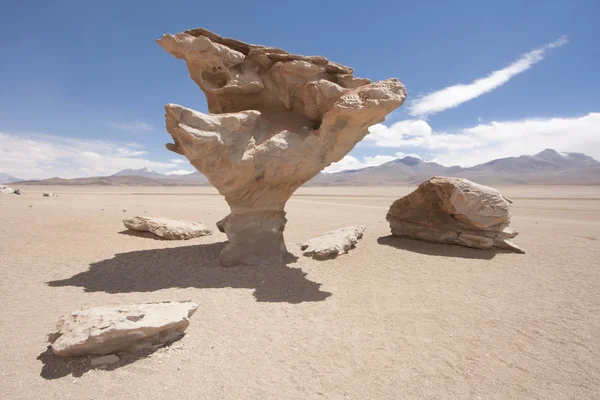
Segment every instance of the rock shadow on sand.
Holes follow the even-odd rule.
[[[435,256],[476,259],[488,260],[493,259],[499,253],[512,253],[508,251],[500,249],[478,249],[462,246],[450,244],[438,243],[423,241],[407,238],[399,238],[391,235],[378,238],[377,242],[382,245],[387,245],[399,249],[426,255]]]
[[[60,357],[55,355],[50,346],[36,358],[43,364],[40,374],[44,379],[50,380],[62,378],[71,375],[75,378],[79,378],[89,371],[96,369],[101,369],[107,371],[112,371],[150,356],[160,348],[171,346],[175,342],[171,342],[159,346],[131,353],[119,353],[119,362],[112,364],[93,366],[91,363],[92,358],[97,356]]]
[[[219,254],[226,242],[215,243],[169,248],[136,251],[117,254],[112,258],[90,264],[90,269],[66,279],[51,281],[46,284],[52,287],[74,286],[83,288],[87,292],[105,292],[110,294],[140,292],[149,292],[172,288],[230,288],[255,289],[254,296],[258,302],[281,302],[296,303],[322,301],[332,294],[320,290],[321,284],[307,279],[306,274],[299,268],[293,268],[286,265],[276,266],[241,266],[229,268],[220,267]],[[289,253],[286,260],[287,264],[295,262],[297,258]]]
[[[167,241],[167,239],[161,237],[154,234],[150,232],[144,231],[140,231],[126,229],[117,233],[119,234],[127,236],[140,237],[140,238],[151,239],[161,241]]]

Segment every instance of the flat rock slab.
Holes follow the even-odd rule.
[[[519,233],[509,228],[511,215],[510,208],[512,201],[491,187],[483,186],[462,178],[435,177],[423,183],[413,192],[395,201],[391,206],[386,218],[390,225],[392,234],[397,237],[405,237],[435,242],[461,245],[474,248],[485,249],[494,247],[506,249],[516,252],[525,253],[511,241]]]
[[[85,308],[60,317],[55,330],[46,337],[49,342],[54,353],[59,356],[104,355],[118,352],[137,351],[145,348],[158,346],[172,342],[182,337],[190,322],[190,318],[197,309],[197,304],[187,301],[182,302],[163,302],[104,307]]]
[[[0,193],[5,194],[12,194],[16,191],[15,190],[11,188],[6,186],[0,185]]]
[[[308,240],[301,248],[306,256],[311,256],[315,259],[321,260],[336,257],[341,254],[347,253],[350,249],[354,248],[359,239],[363,236],[366,227],[361,225],[355,225],[342,228],[328,232],[318,237]]]
[[[129,229],[140,231],[145,231],[150,232],[157,236],[170,240],[185,240],[197,237],[211,235],[212,231],[205,225],[198,222],[176,220],[160,217],[137,217],[123,220],[124,225]]]

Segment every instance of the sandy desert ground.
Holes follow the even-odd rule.
[[[391,238],[385,216],[391,202],[414,188],[302,188],[288,204],[287,243],[294,256],[285,268],[242,267],[227,269],[218,266],[218,254],[227,237],[215,229],[213,236],[184,241],[166,241],[125,233],[121,219],[137,215],[160,216],[201,221],[214,228],[214,223],[229,212],[226,204],[213,188],[23,187],[24,196],[0,195],[0,299],[2,306],[0,330],[0,397],[7,399],[173,399],[245,398],[264,399],[321,398],[384,399],[600,399],[600,187],[556,186],[518,186],[498,188],[513,200],[513,227],[521,233],[514,241],[528,252],[524,255],[486,251]],[[87,306],[188,299],[200,304],[184,339],[153,353],[124,356],[116,367],[91,370],[87,358],[64,361],[48,355],[45,337],[60,315]],[[298,244],[325,231],[351,224],[365,224],[368,232],[355,250],[334,260],[316,261],[302,256]],[[50,189],[61,197],[43,198],[41,193]]]

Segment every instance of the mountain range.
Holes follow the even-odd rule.
[[[209,186],[210,184],[205,176],[198,172],[182,175],[169,175],[158,173],[146,167],[141,169],[126,169],[109,176],[89,177],[81,178],[65,179],[56,177],[42,180],[30,180],[17,182],[20,184],[29,185],[53,185],[76,186],[98,185],[103,186]]]
[[[579,153],[562,153],[551,149],[547,149],[537,154],[497,159],[468,168],[463,168],[459,166],[446,167],[437,163],[424,161],[410,156],[388,162],[381,165],[355,170],[348,170],[331,174],[320,174],[308,183],[312,186],[381,186],[403,184],[418,184],[434,176],[450,176],[466,178],[482,184],[600,184],[600,162],[586,155]]]
[[[600,162],[586,155],[579,153],[562,153],[555,150],[547,149],[537,154],[497,159],[468,168],[458,166],[446,167],[434,162],[427,162],[418,158],[407,156],[376,166],[353,170],[347,170],[336,173],[321,173],[304,185],[308,186],[391,186],[401,184],[418,184],[434,176],[451,176],[467,178],[478,183],[489,185],[498,184],[600,184]],[[93,185],[116,186],[203,186],[210,185],[206,177],[198,172],[182,175],[164,175],[146,168],[140,169],[127,169],[110,176],[68,179],[54,178],[42,180],[19,181],[20,185]],[[12,183],[19,180],[6,174],[0,174],[0,183]]]

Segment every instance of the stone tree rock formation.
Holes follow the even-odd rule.
[[[511,200],[505,197],[496,190],[461,178],[435,177],[423,183],[413,192],[395,201],[391,206],[386,218],[390,225],[392,234],[397,237],[405,237],[435,242],[454,244],[483,249],[495,247],[506,249],[520,253],[525,252],[509,240],[519,233],[509,228],[511,214],[510,209]]]
[[[185,60],[191,77],[206,95],[210,115],[174,104],[166,104],[166,126],[174,141],[167,148],[186,157],[195,168],[206,176],[225,198],[232,212],[221,223],[230,243],[221,251],[221,263],[225,266],[244,264],[280,264],[286,251],[282,233],[286,222],[284,206],[295,190],[327,166],[342,159],[368,132],[368,127],[384,120],[385,116],[404,102],[406,95],[405,87],[394,78],[374,83],[354,76],[351,68],[329,61],[324,57],[295,55],[278,48],[248,44],[234,39],[224,38],[200,28],[173,35],[165,35],[157,42],[176,58]]]

